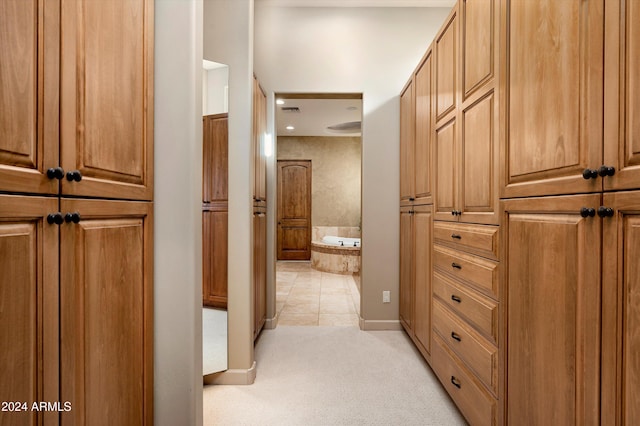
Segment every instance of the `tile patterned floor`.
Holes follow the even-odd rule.
[[[344,326],[359,326],[360,295],[356,283],[351,275],[344,275],[322,272],[312,269],[309,262],[281,262],[276,263],[276,307],[279,316],[278,325],[293,326],[297,325]]]

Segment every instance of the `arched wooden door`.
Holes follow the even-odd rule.
[[[311,226],[311,160],[277,160],[277,215],[278,219],[277,226],[277,260],[310,260]]]

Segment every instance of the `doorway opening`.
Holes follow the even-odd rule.
[[[275,94],[276,144],[276,260],[276,308],[279,325],[331,325],[358,326],[360,317],[360,274],[362,237],[361,233],[362,151],[361,125],[362,121],[362,94]]]

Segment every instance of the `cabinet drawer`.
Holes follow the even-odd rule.
[[[466,224],[436,221],[434,224],[434,241],[438,243],[448,245],[466,251],[485,257],[496,260],[498,259],[499,230],[499,226],[480,225]]]
[[[433,294],[440,299],[440,301],[477,328],[480,332],[484,334],[495,344],[497,344],[498,338],[498,306],[496,302],[452,281],[439,273],[435,272],[433,276]]]
[[[434,245],[434,267],[444,272],[457,279],[475,286],[480,291],[498,300],[498,263],[480,257],[467,254],[453,249],[438,245]]]
[[[494,394],[497,394],[497,383],[498,359],[497,348],[471,329],[470,327],[458,318],[446,308],[438,301],[434,301],[433,306],[433,328],[449,346],[466,364],[488,388],[492,390]]]
[[[445,343],[434,333],[432,348],[432,361],[431,366],[450,395],[467,420],[472,425],[497,425],[497,401],[486,392],[461,363],[459,359],[447,348]]]

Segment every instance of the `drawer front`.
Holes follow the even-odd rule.
[[[444,304],[457,314],[462,317],[474,326],[489,339],[492,343],[497,344],[498,340],[498,306],[496,302],[473,291],[462,285],[458,284],[439,273],[435,272],[433,276],[433,293]]]
[[[434,301],[433,306],[433,328],[449,346],[465,363],[488,388],[497,394],[498,353],[496,347],[488,342],[452,313],[438,301]]]
[[[474,380],[472,376],[438,336],[434,334],[432,348],[432,367],[438,377],[469,423],[474,426],[497,425],[497,401],[492,397]]]
[[[498,281],[499,277],[498,270],[498,263],[476,256],[471,255],[446,247],[439,245],[434,245],[434,256],[433,260],[435,269],[442,271],[458,280],[468,283],[475,287],[480,291],[498,300]]]
[[[436,221],[434,224],[434,241],[441,244],[447,245],[491,259],[498,260],[499,230],[499,226],[479,225],[466,224]]]

